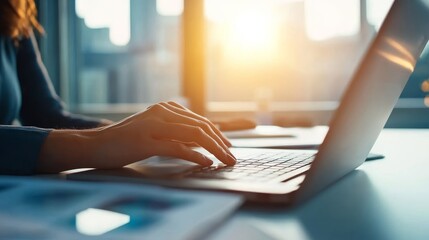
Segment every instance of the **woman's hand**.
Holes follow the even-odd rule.
[[[197,145],[204,148],[225,164],[230,165],[235,164],[236,160],[228,148],[232,145],[213,124],[205,118],[198,115],[178,104],[173,102],[156,104],[141,112],[112,125],[94,130],[80,131],[52,131],[42,149],[39,169],[50,171],[60,171],[68,169],[84,167],[105,168],[116,168],[154,156],[169,156],[184,159],[207,167],[213,163],[209,158],[189,147],[191,145]],[[55,154],[56,149],[63,149],[63,155],[76,155],[65,163],[66,156],[61,156],[61,152]],[[64,149],[64,145],[75,145],[68,148]],[[56,163],[62,168],[55,167]],[[59,157],[53,159],[54,154]]]

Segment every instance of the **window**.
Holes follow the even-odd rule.
[[[97,109],[104,109],[108,110],[116,106],[130,106],[130,104],[152,103],[172,99],[180,99],[181,79],[181,35],[180,28],[181,20],[180,16],[183,9],[183,0],[152,0],[148,1],[132,0],[76,0],[74,6],[74,13],[70,15],[69,21],[75,23],[71,36],[71,41],[76,43],[73,52],[75,52],[74,58],[76,74],[75,78],[70,79],[70,101],[77,109],[84,109],[95,105]]]
[[[393,3],[394,0],[368,0],[367,3],[367,14],[368,22],[378,30],[380,27],[384,19]]]
[[[312,40],[325,40],[341,36],[354,36],[360,33],[360,0],[346,0],[348,1],[340,0],[307,0],[305,3],[305,19],[307,35]]]
[[[129,44],[130,40],[130,32],[131,28],[130,21],[130,0],[94,0],[90,1],[84,0],[76,0],[76,13],[78,17],[82,19],[84,23],[84,27],[91,31],[103,30],[108,32],[109,42],[104,45],[97,45],[96,43],[92,46],[86,46],[83,48],[91,48],[100,51],[109,51],[115,46],[125,46]],[[87,33],[89,37],[95,38],[93,33]],[[106,42],[105,36],[102,36],[102,41]],[[100,43],[95,39],[88,39],[96,41],[90,41]],[[103,8],[99,8],[102,4]]]
[[[361,12],[359,0],[318,0],[296,1],[263,0],[243,1],[230,1],[206,0],[207,38],[207,67],[208,97],[212,106],[221,106],[220,102],[227,102],[231,105],[235,102],[271,102],[329,102],[338,101],[372,36],[361,34]]]
[[[271,119],[275,123],[288,125],[292,118],[305,116],[304,122],[315,124],[326,124],[369,44],[375,35],[394,0],[145,0],[63,0],[57,1],[39,0],[41,20],[48,32],[48,36],[41,41],[43,57],[54,80],[61,79],[56,85],[62,96],[75,111],[96,112],[132,112],[143,107],[138,105],[170,100],[186,101],[182,95],[187,91],[188,82],[184,79],[186,75],[182,39],[188,38],[184,32],[186,10],[195,3],[204,3],[205,32],[203,60],[205,77],[201,86],[192,86],[192,91],[199,91],[205,94],[206,111],[212,116],[240,115],[262,111],[269,111],[281,120]],[[408,111],[419,112],[419,122],[413,122],[410,126],[429,126],[429,47],[427,47],[414,73],[404,91],[392,118],[395,122],[388,126],[409,126]],[[54,14],[57,9],[61,9],[58,14]]]

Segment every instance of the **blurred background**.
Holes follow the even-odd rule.
[[[304,126],[327,124],[341,97],[344,90],[392,4],[394,0],[60,0],[56,1],[38,0],[40,20],[48,34],[38,38],[42,54],[57,91],[72,111],[96,116],[118,119],[160,101],[174,100],[186,105],[196,112],[215,118],[248,117],[256,120],[260,123],[287,126]],[[388,123],[388,127],[429,127],[429,58],[426,48]]]

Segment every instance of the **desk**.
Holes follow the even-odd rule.
[[[267,209],[256,207],[243,207],[233,217],[230,221],[236,221],[252,225],[273,238],[277,239],[429,239],[429,130],[407,130],[389,129],[383,131],[372,151],[384,154],[385,159],[365,163],[356,170],[329,188],[307,202],[292,209]]]

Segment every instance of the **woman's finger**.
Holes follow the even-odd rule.
[[[186,108],[181,105],[171,101],[169,103],[163,103],[169,107],[169,108],[174,110],[186,116],[194,118],[206,123],[212,130],[222,141],[227,147],[231,147],[232,145],[230,142],[223,134],[212,122],[205,118],[193,112]]]
[[[182,142],[193,142],[204,148],[211,153],[217,158],[224,163],[228,165],[234,165],[236,161],[234,157],[223,148],[209,135],[203,130],[199,127],[178,123],[162,123],[155,127],[152,132],[153,137],[159,140],[170,140]]]
[[[203,154],[195,151],[191,149],[183,144],[175,142],[158,140],[159,141],[155,141],[155,147],[153,150],[155,155],[170,157],[178,158],[189,161],[199,164],[203,166],[211,166],[214,162]]]
[[[211,126],[207,123],[198,119],[196,119],[191,116],[184,115],[184,114],[183,110],[178,111],[177,108],[176,108],[165,103],[161,103],[162,107],[163,106],[172,113],[168,115],[166,120],[170,121],[174,118],[175,122],[182,123],[189,125],[199,126],[215,140],[217,141],[217,143],[223,147],[225,151],[232,155],[233,154],[229,151],[228,147],[220,137],[219,135],[214,132]]]

